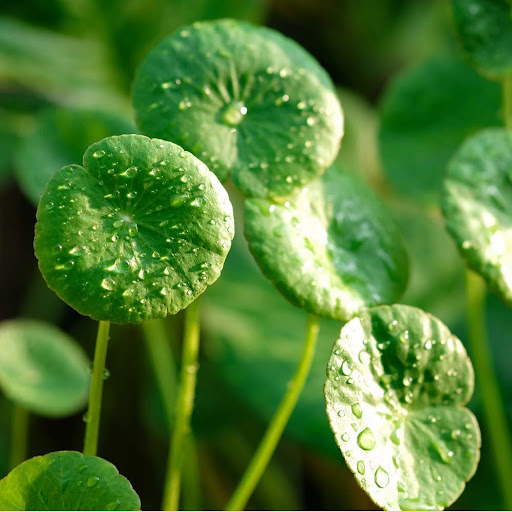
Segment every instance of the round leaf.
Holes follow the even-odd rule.
[[[495,128],[482,131],[465,142],[450,163],[444,185],[442,206],[448,229],[454,238],[459,249],[469,266],[484,277],[489,285],[511,308],[512,306],[512,133],[504,129]]]
[[[175,144],[138,135],[125,135],[105,139],[91,146],[84,155],[84,167],[68,166],[56,173],[49,182],[38,207],[35,242],[35,250],[41,271],[50,288],[79,312],[98,320],[109,320],[119,323],[134,323],[175,313],[184,308],[218,278],[233,237],[232,207],[226,192],[218,180],[204,164]]]
[[[245,231],[250,248],[262,271],[291,302],[315,314],[345,321],[363,309],[377,304],[394,302],[404,291],[407,281],[407,256],[400,236],[386,211],[372,191],[357,178],[333,166],[318,180],[296,194],[283,204],[275,204],[268,200],[254,198],[246,201],[245,220]]]
[[[141,131],[148,135],[175,141],[202,159],[222,181],[232,175],[233,182],[247,195],[260,197],[285,195],[319,175],[331,164],[337,154],[342,133],[342,113],[329,79],[316,61],[297,44],[269,29],[230,20],[194,24],[165,39],[151,51],[139,69],[134,86],[134,106]]]
[[[509,0],[453,0],[453,7],[454,19],[461,43],[471,62],[484,73],[492,77],[502,78],[512,73],[512,7]]]
[[[10,400],[36,413],[49,416],[63,416],[75,413],[84,407],[87,401],[89,389],[89,360],[79,345],[65,333],[51,325],[35,320],[13,320],[0,323],[0,387]]]
[[[23,191],[36,206],[47,183],[53,174],[63,166],[72,163],[79,164],[82,160],[84,151],[93,143],[108,136],[134,132],[134,126],[124,118],[108,112],[96,110],[50,109],[40,114],[36,121],[36,125],[32,133],[23,139],[16,152],[16,166],[17,178]]]
[[[6,477],[0,481],[0,510],[66,510],[70,511],[89,510],[107,511],[116,510],[140,510],[140,500],[130,483],[124,476],[120,475],[115,466],[109,462],[96,456],[85,456],[75,451],[60,451],[29,459],[17,467]]]
[[[453,154],[465,138],[479,129],[501,123],[499,116],[501,100],[501,91],[499,86],[482,78],[460,59],[448,57],[431,60],[403,73],[393,81],[385,93],[380,109],[381,118],[379,141],[383,168],[392,185],[397,192],[409,198],[437,203],[446,165]]]
[[[329,360],[324,391],[330,425],[348,466],[354,473],[358,482],[377,505],[387,510],[439,510],[453,503],[475,471],[479,457],[480,435],[476,420],[470,411],[463,407],[472,396],[474,379],[472,367],[462,344],[439,320],[414,307],[395,305],[374,308],[353,319],[343,327]]]

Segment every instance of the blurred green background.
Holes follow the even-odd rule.
[[[383,198],[400,227],[410,253],[411,280],[402,302],[416,305],[440,317],[465,341],[463,266],[436,207],[438,185],[447,159],[470,129],[499,123],[499,87],[478,77],[459,56],[448,0],[11,0],[3,0],[0,19],[0,315],[1,319],[25,316],[54,322],[75,337],[92,357],[96,324],[67,307],[47,288],[39,274],[32,247],[37,192],[30,188],[30,173],[53,172],[66,163],[78,163],[88,144],[111,133],[134,131],[129,96],[134,72],[144,55],[160,39],[180,26],[198,20],[231,17],[268,25],[297,40],[319,60],[336,82],[346,118],[346,132],[339,158],[344,166],[363,177]],[[194,420],[195,450],[189,458],[184,493],[184,508],[223,509],[285,389],[302,349],[305,313],[288,304],[260,274],[248,252],[241,226],[241,199],[232,188],[228,188],[238,214],[238,232],[222,276],[203,297],[201,362]],[[249,506],[254,509],[375,509],[347,469],[326,421],[322,391],[326,362],[341,325],[327,320],[323,325],[313,371],[283,439]],[[111,378],[106,382],[99,455],[113,462],[141,496],[144,509],[159,509],[167,451],[168,424],[139,327],[114,325],[108,360]],[[512,412],[512,313],[491,295],[487,302],[489,332],[509,420]],[[84,427],[81,414],[64,420],[31,419],[30,456],[63,449],[81,449]],[[484,430],[480,469],[452,508],[491,510],[502,506]],[[7,473],[12,405],[0,395],[0,477]],[[182,317],[169,318],[166,325],[178,360]],[[481,419],[478,392],[470,406]],[[380,119],[386,123],[378,136]],[[442,116],[454,122],[438,123]],[[462,128],[455,120],[464,115]]]

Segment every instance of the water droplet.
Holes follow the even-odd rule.
[[[111,374],[109,369],[105,368],[104,367],[103,374],[103,380],[107,380],[110,376]]]
[[[101,287],[106,290],[110,291],[114,290],[115,286],[115,282],[112,278],[106,277],[108,278],[104,278],[101,282]]]
[[[204,197],[200,196],[197,196],[192,202],[191,200],[190,206],[192,206],[198,208],[203,207],[206,201]]]
[[[365,365],[369,364],[370,360],[370,355],[367,351],[363,350],[362,349],[359,353],[358,358],[361,363]]]
[[[361,407],[359,403],[354,403],[351,407],[352,412],[359,420],[362,416],[363,412]]]
[[[364,461],[361,460],[357,462],[357,470],[359,474],[364,475],[365,471],[365,466]]]
[[[99,477],[95,475],[91,475],[87,480],[87,484],[86,482],[87,487],[91,488],[96,486],[98,483],[100,479]]]
[[[120,176],[122,176],[126,178],[134,178],[137,174],[139,169],[135,166],[132,166],[128,168],[122,173],[120,173]]]
[[[396,428],[391,434],[390,437],[391,441],[396,445],[399,445],[401,441],[401,437],[402,433],[400,428]]]
[[[348,376],[352,374],[353,370],[353,368],[349,360],[344,360],[341,365],[340,369],[340,373],[343,375]]]
[[[88,467],[87,464],[80,464],[77,469],[79,473],[82,473],[87,470]]]
[[[371,429],[367,427],[358,435],[357,442],[360,447],[364,450],[368,451],[373,449],[376,445],[376,441],[373,433]]]
[[[229,126],[235,126],[241,123],[244,117],[247,113],[247,109],[242,102],[233,102],[225,109],[221,117],[222,122]]]
[[[350,439],[350,435],[349,437],[348,433],[344,433],[343,435],[342,433],[341,440],[344,442],[348,442]]]
[[[436,441],[431,440],[430,445],[439,456],[442,461],[446,464],[450,464],[452,461],[453,453],[454,455],[453,451],[448,450],[445,446]]]
[[[92,158],[101,158],[105,155],[105,151],[103,150],[98,150],[94,152],[92,156],[94,157]]]
[[[389,476],[386,470],[379,466],[376,471],[374,477],[375,482],[377,486],[381,488],[385,488],[388,485],[389,481]]]
[[[120,504],[120,502],[117,498],[115,501],[111,502],[106,505],[106,510],[109,511],[116,511]]]

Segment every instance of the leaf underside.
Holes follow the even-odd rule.
[[[48,416],[66,416],[77,412],[85,406],[89,391],[89,361],[85,353],[77,342],[52,325],[33,320],[18,319],[4,322],[0,326],[0,387],[9,399],[35,413]]]
[[[398,231],[385,209],[370,189],[356,177],[333,165],[322,177],[281,204],[262,199],[247,199],[245,213],[245,232],[251,251],[263,272],[291,302],[315,314],[345,321],[363,309],[383,303],[393,303],[403,292],[407,282],[407,255]]]

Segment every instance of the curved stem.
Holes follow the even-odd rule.
[[[99,321],[94,358],[93,367],[89,397],[89,404],[86,419],[86,428],[84,446],[83,451],[84,455],[96,455],[97,449],[101,409],[105,366],[109,337],[110,321]]]
[[[20,405],[15,404],[13,408],[12,419],[11,445],[10,460],[10,469],[13,469],[23,462],[26,458],[28,440],[29,418],[29,411]]]
[[[287,391],[267,428],[263,438],[226,508],[227,511],[243,510],[258,483],[272,456],[297,402],[303,388],[312,363],[319,329],[318,320],[315,316],[309,314],[307,323],[306,338],[302,355],[294,375],[289,383]]]
[[[487,338],[485,326],[485,285],[482,279],[471,271],[466,270],[467,296],[467,315],[470,345],[478,383],[484,417],[489,432],[488,441],[494,458],[497,475],[504,499],[506,510],[512,509],[512,446],[509,435],[506,417],[503,411],[501,394],[494,370],[491,353]]]
[[[174,428],[171,440],[163,502],[163,510],[178,510],[180,491],[182,467],[190,430],[190,423],[193,407],[198,366],[199,340],[199,304],[197,300],[185,310],[185,319],[182,356],[182,364],[180,374],[180,385],[176,404],[174,420]]]
[[[503,79],[502,92],[502,101],[503,109],[504,123],[507,129],[512,129],[512,76],[509,76]]]

